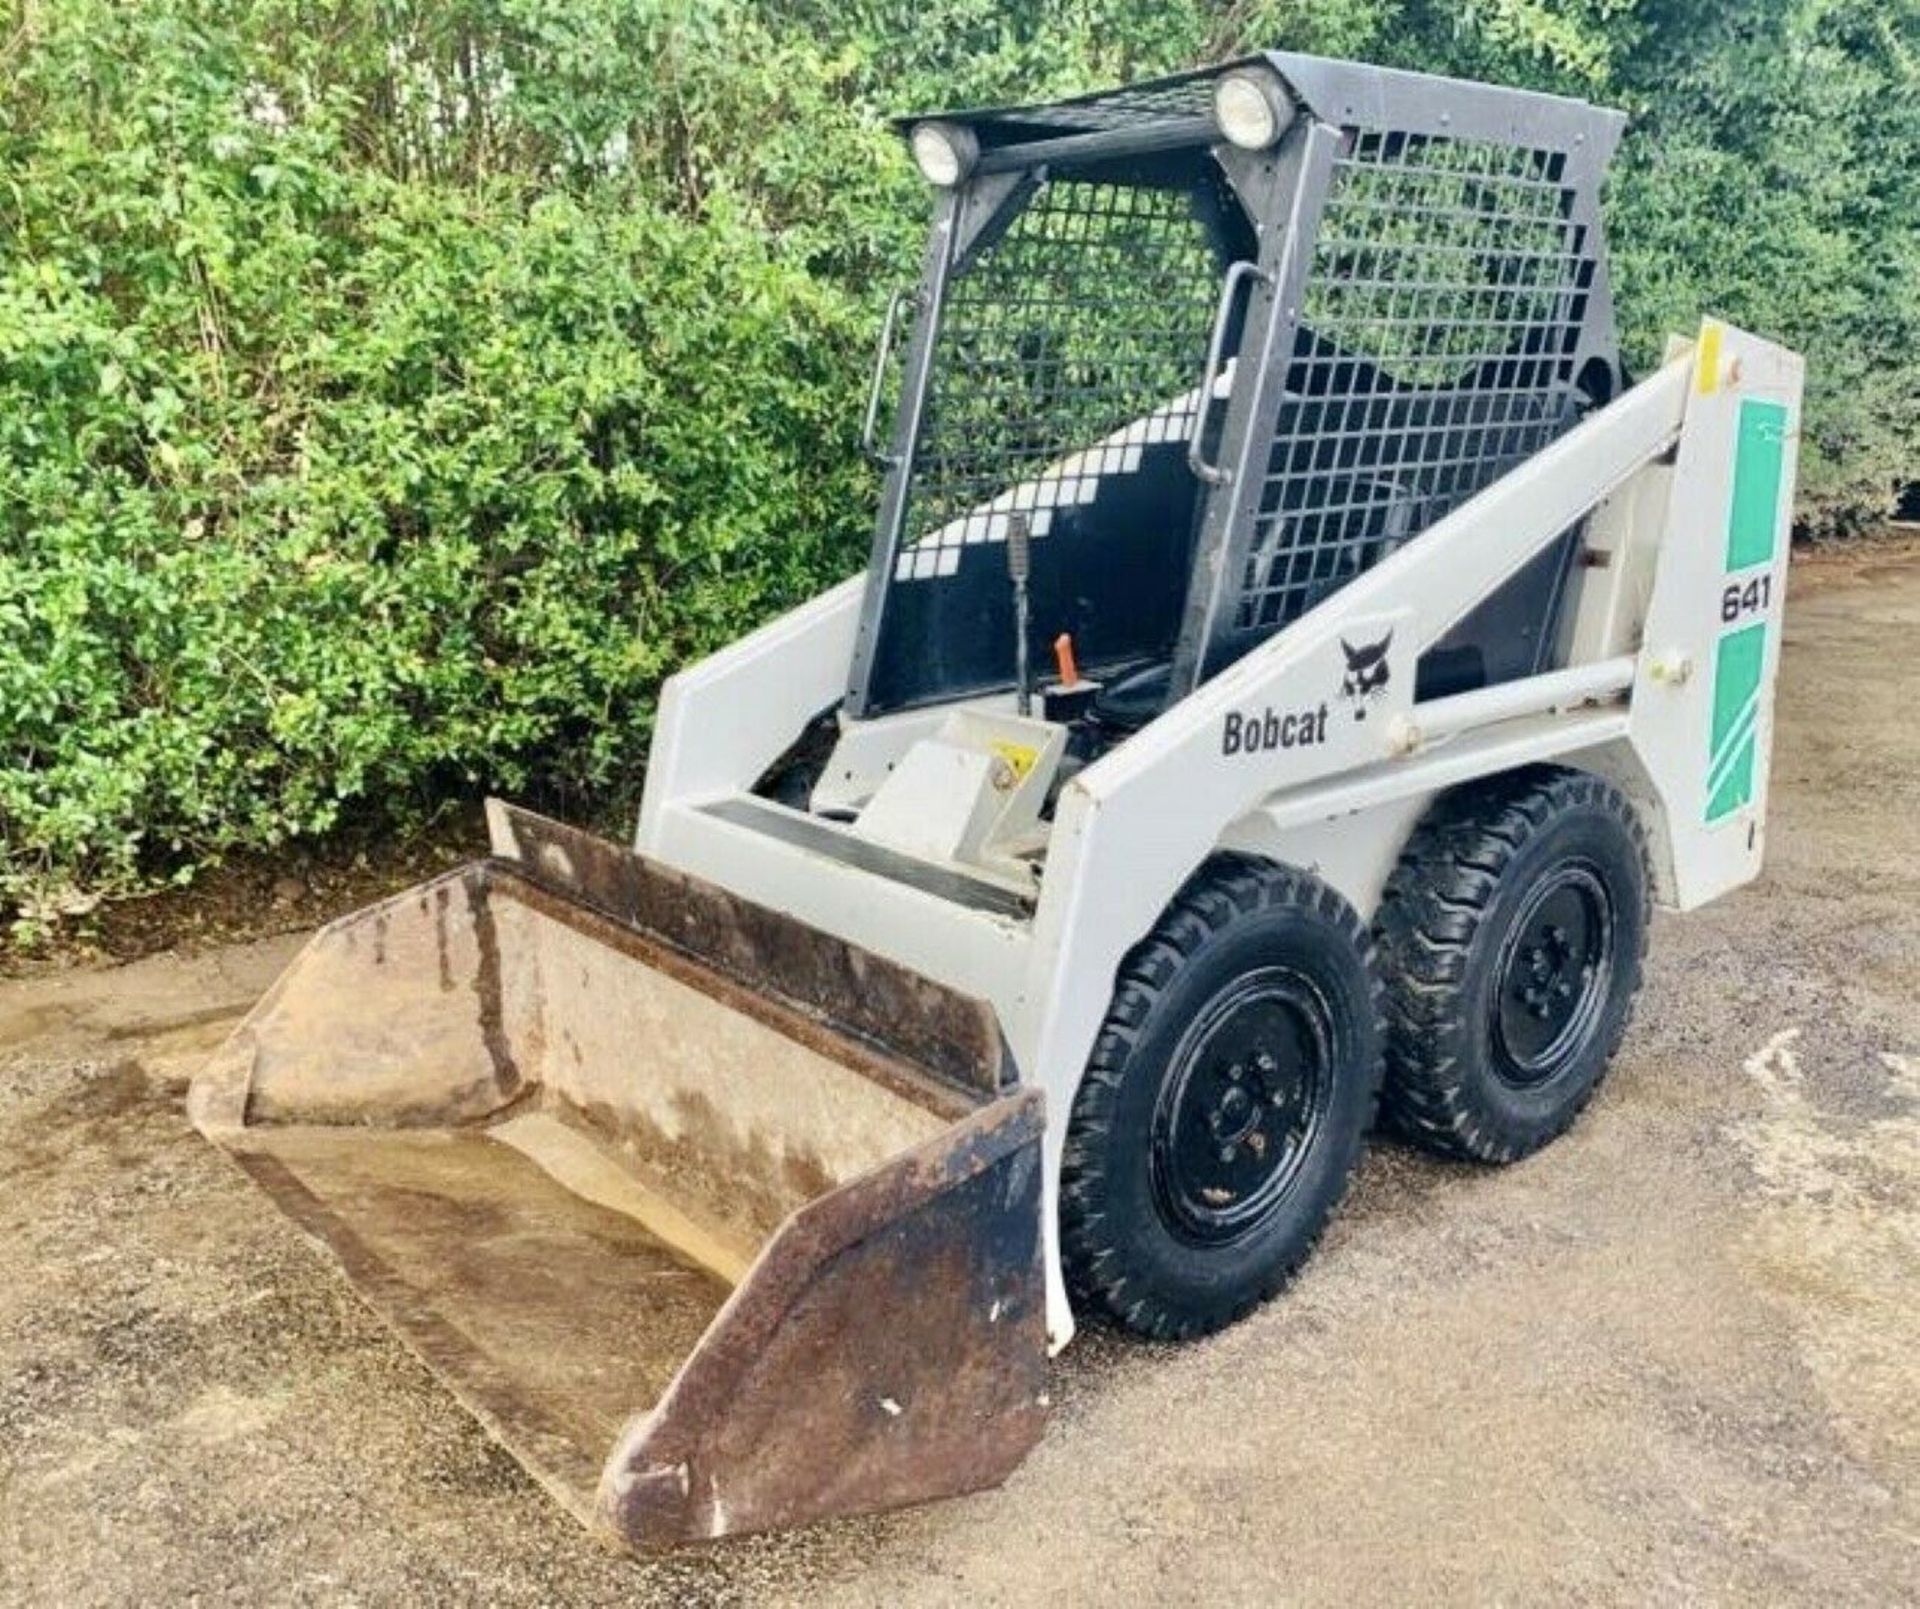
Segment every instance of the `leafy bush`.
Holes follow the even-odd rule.
[[[853,454],[846,391],[869,337],[864,304],[723,183],[704,184],[697,213],[636,183],[582,184],[474,170],[443,182],[405,177],[356,157],[355,100],[334,98],[295,118],[274,110],[238,34],[180,7],[67,6],[8,97],[3,166],[14,179],[0,323],[0,893],[39,902],[131,888],[153,872],[327,828],[355,798],[409,805],[446,786],[520,788],[538,762],[590,789],[624,784],[643,752],[654,687],[668,669],[858,563],[869,490]]]
[[[782,0],[24,0],[13,0],[0,67],[0,893],[31,933],[51,912],[331,826],[349,806],[400,821],[447,794],[556,778],[601,800],[631,792],[662,674],[860,563],[875,489],[853,443],[865,358],[884,293],[912,272],[925,198],[881,118],[898,107],[1044,97],[1273,42],[1558,89],[1627,105],[1637,115],[1610,206],[1617,288],[1635,361],[1708,308],[1798,343],[1813,360],[1802,514],[1834,529],[1882,514],[1920,455],[1920,127],[1914,0],[1265,0],[1171,8],[1144,0]]]
[[[1661,331],[1690,328],[1704,310],[1767,333],[1804,352],[1810,366],[1799,492],[1801,517],[1815,532],[1844,532],[1889,516],[1904,484],[1920,480],[1920,2],[1908,0],[1666,0],[1662,29],[1640,44],[1623,75],[1640,116],[1615,179],[1613,216],[1615,281],[1637,357],[1650,363]]]

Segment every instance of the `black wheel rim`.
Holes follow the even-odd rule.
[[[1615,939],[1614,905],[1608,887],[1591,865],[1569,862],[1538,882],[1507,932],[1496,973],[1499,989],[1492,1008],[1493,1069],[1498,1077],[1514,1088],[1532,1088],[1550,1081],[1575,1061],[1602,1013],[1610,979]]]
[[[1267,1221],[1294,1186],[1325,1122],[1333,1085],[1329,1012],[1317,989],[1294,971],[1274,967],[1247,974],[1211,1000],[1186,1031],[1168,1064],[1156,1105],[1149,1156],[1155,1202],[1167,1226],[1192,1244],[1217,1245],[1241,1239]]]

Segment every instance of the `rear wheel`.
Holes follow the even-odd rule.
[[[1382,1049],[1379,990],[1365,927],[1344,900],[1312,876],[1241,856],[1218,856],[1194,876],[1151,934],[1128,957],[1071,1115],[1063,1169],[1061,1239],[1076,1298],[1141,1334],[1182,1338],[1220,1328],[1278,1290],[1306,1256],[1344,1190],[1378,1097]]]
[[[1603,779],[1577,772],[1535,767],[1448,796],[1415,833],[1385,891],[1376,928],[1387,979],[1388,1069],[1383,1108],[1391,1127],[1440,1153],[1487,1162],[1510,1162],[1543,1146],[1567,1128],[1590,1098],[1625,1033],[1641,977],[1649,914],[1645,838],[1632,803]]]

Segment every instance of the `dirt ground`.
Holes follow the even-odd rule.
[[[33,1603],[1082,1602],[1920,1602],[1920,668],[1920,547],[1795,566],[1769,862],[1763,881],[1694,918],[1659,922],[1642,1012],[1607,1086],[1577,1130],[1541,1157],[1500,1173],[1445,1166],[1380,1142],[1321,1252],[1289,1294],[1228,1334],[1177,1350],[1088,1335],[1056,1363],[1055,1421],[1037,1454],[995,1494],[642,1564],[607,1555],[552,1506],[358,1303],[325,1259],[182,1120],[182,1090],[195,1063],[291,954],[297,935],[0,985],[0,1602]]]

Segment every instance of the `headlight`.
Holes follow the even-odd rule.
[[[1273,144],[1292,120],[1294,107],[1286,90],[1271,73],[1242,71],[1226,74],[1217,81],[1214,92],[1214,117],[1221,132],[1229,142],[1246,150],[1262,150]]]
[[[935,186],[945,188],[955,186],[968,176],[979,156],[978,141],[972,130],[957,125],[934,122],[917,124],[910,132],[909,143],[914,161],[926,179]]]

